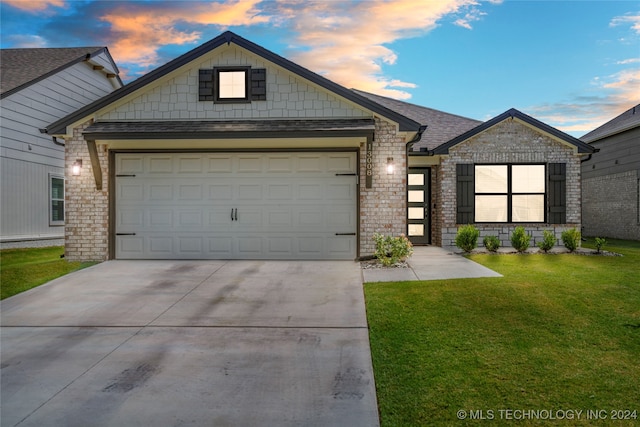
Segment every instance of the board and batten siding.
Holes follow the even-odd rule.
[[[80,62],[8,96],[0,100],[0,156],[2,168],[0,174],[1,185],[0,204],[0,244],[4,247],[24,246],[23,242],[55,238],[60,240],[55,244],[60,244],[64,236],[64,226],[49,226],[49,175],[64,176],[64,147],[53,143],[51,136],[40,133],[40,129],[113,91],[113,87],[103,72],[94,71],[91,64]],[[104,53],[91,60],[111,69],[111,63]]]

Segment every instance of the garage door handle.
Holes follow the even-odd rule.
[[[232,221],[236,221],[238,220],[237,213],[237,208],[232,208],[231,211],[231,219]]]
[[[135,233],[116,233],[116,236],[134,236],[137,234]]]
[[[335,233],[336,236],[354,236],[356,235],[355,231],[354,233]]]

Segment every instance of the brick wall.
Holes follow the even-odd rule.
[[[82,137],[82,132],[91,122],[87,123],[74,129],[72,138],[65,141],[65,172],[67,184],[65,191],[66,220],[65,225],[65,258],[69,261],[107,260],[108,256],[108,223],[109,219],[108,194],[108,154],[102,147],[98,146],[98,152],[102,173],[102,190],[97,190],[86,141]],[[79,176],[71,176],[71,166],[78,159],[82,159],[82,168]]]
[[[574,149],[513,119],[508,119],[456,146],[451,148],[448,156],[443,156],[441,163],[441,183],[440,192],[442,211],[442,216],[439,220],[442,232],[441,246],[453,246],[457,229],[460,224],[456,224],[456,163],[567,163],[567,178],[566,182],[567,198],[566,212],[567,224],[528,224],[524,223],[510,224],[475,224],[481,231],[481,236],[495,235],[500,238],[504,246],[510,246],[509,237],[515,226],[522,225],[534,238],[532,245],[541,239],[543,230],[552,230],[559,239],[562,231],[575,227],[579,229],[581,225],[581,205],[580,158],[574,154]]]
[[[583,217],[584,235],[591,236],[640,240],[640,215],[638,211],[639,207],[640,187],[640,177],[637,171],[628,171],[621,173],[594,177],[583,180]]]
[[[372,238],[375,232],[380,234],[398,236],[406,233],[406,145],[403,137],[397,135],[395,126],[376,118],[375,140],[373,144],[373,184],[371,189],[366,188],[366,146],[361,146],[360,164],[360,256],[372,255],[375,248]],[[388,156],[393,158],[395,170],[393,174],[387,174],[386,168]]]

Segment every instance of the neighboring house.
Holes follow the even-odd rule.
[[[354,259],[374,254],[373,234],[408,235],[415,244],[451,245],[459,224],[476,223],[484,233],[494,233],[504,240],[515,225],[522,224],[538,237],[545,228],[559,233],[569,227],[580,226],[580,157],[593,151],[592,147],[513,109],[485,123],[342,87],[229,31],[47,127],[47,134],[66,140],[67,191],[66,255],[69,260],[142,259]],[[83,165],[77,176],[70,173],[73,163]]]
[[[582,162],[583,187],[583,233],[587,236],[640,240],[640,103],[601,126],[583,136],[581,140],[598,150],[598,153]]]
[[[40,129],[122,86],[116,66],[106,47],[0,49],[0,248],[62,245],[64,241],[65,199],[64,142],[49,135],[41,133]]]

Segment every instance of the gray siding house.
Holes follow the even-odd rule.
[[[499,235],[504,242],[515,225],[524,225],[537,239],[547,228],[559,235],[566,228],[581,226],[580,185],[580,159],[594,151],[592,147],[513,109],[484,122],[345,88],[231,32],[226,32],[116,91],[48,125],[45,132],[65,141],[67,190],[66,257],[70,260],[142,259],[357,259],[374,254],[373,234],[407,235],[414,244],[451,245],[458,226],[473,222],[486,234]],[[70,172],[73,165],[83,165],[76,175]]]
[[[62,245],[64,237],[65,201],[64,141],[42,133],[40,129],[122,86],[116,65],[105,47],[0,49],[0,248]]]
[[[583,232],[587,236],[640,240],[640,103],[580,138],[587,143],[599,151],[582,163],[583,185]]]

